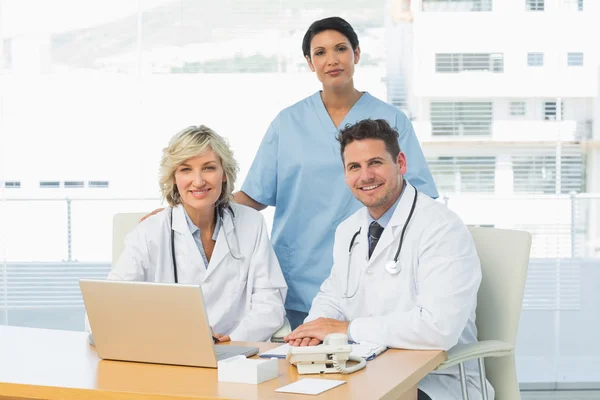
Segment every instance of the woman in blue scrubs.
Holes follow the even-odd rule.
[[[272,232],[272,242],[289,288],[286,304],[287,317],[293,329],[302,323],[321,284],[329,276],[333,261],[333,239],[337,225],[361,207],[345,184],[339,144],[336,140],[337,132],[345,126],[367,118],[387,120],[399,133],[399,146],[407,156],[408,171],[405,177],[421,192],[435,198],[438,194],[434,182],[411,124],[407,117],[396,108],[354,87],[353,76],[361,55],[358,38],[350,24],[337,16],[313,22],[304,36],[302,50],[309,67],[322,84],[322,90],[281,111],[272,122],[262,141],[242,188],[234,197],[236,202],[261,210],[269,206],[276,206]]]

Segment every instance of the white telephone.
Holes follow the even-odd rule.
[[[348,343],[348,339],[347,335],[340,333],[334,333],[326,336],[323,344],[317,346],[291,347],[287,355],[287,358],[291,365],[296,365],[299,374],[309,374],[336,373],[349,374],[358,371],[366,366],[366,360],[360,357],[349,356],[352,351],[352,346]],[[347,361],[353,361],[359,363],[350,367],[345,366]]]

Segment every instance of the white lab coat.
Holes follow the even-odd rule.
[[[475,322],[476,297],[481,279],[480,264],[471,235],[458,216],[443,205],[419,193],[414,213],[405,234],[403,245],[399,256],[400,272],[395,276],[385,270],[385,263],[394,258],[402,229],[410,212],[415,192],[414,186],[407,185],[392,217],[382,234],[372,256],[368,260],[368,210],[363,208],[341,223],[336,230],[334,248],[334,263],[330,276],[322,285],[319,293],[314,300],[306,322],[322,317],[351,321],[350,332],[351,339],[357,342],[365,341],[402,349],[438,349],[447,350],[457,344],[477,342],[477,332]],[[434,400],[449,399],[462,400],[458,370],[458,366],[429,374],[419,384],[419,388]],[[481,399],[477,363],[466,363],[470,400]],[[352,237],[360,229],[352,254],[352,261],[348,275],[349,248]],[[488,384],[489,399],[494,400],[493,388]],[[349,279],[347,294],[349,298],[345,298],[347,275]]]
[[[214,249],[207,268],[187,224],[183,205],[173,208],[173,229],[175,233],[175,252],[177,264],[178,282],[184,284],[201,284],[209,321],[215,333],[229,335],[233,341],[266,341],[283,325],[285,314],[284,305],[287,287],[277,259],[269,240],[264,219],[258,211],[245,206],[231,203],[235,221],[235,230],[230,210],[225,210],[223,224],[219,230]],[[124,251],[107,279],[156,282],[174,282],[174,277],[171,247],[170,208],[165,209],[141,222],[126,238]],[[241,253],[242,260],[234,259],[230,247],[234,254]]]

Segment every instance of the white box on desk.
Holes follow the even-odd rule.
[[[246,383],[251,384],[257,384],[278,377],[278,359],[248,359],[244,356],[240,355],[223,360],[218,362],[218,380],[224,382]]]

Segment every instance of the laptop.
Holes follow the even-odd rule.
[[[224,344],[214,345],[204,303],[201,286],[194,285],[81,279],[79,283],[93,335],[91,342],[95,345],[98,355],[102,359],[178,365],[217,368],[217,361],[238,355],[252,356],[258,353],[258,348],[235,346]]]

